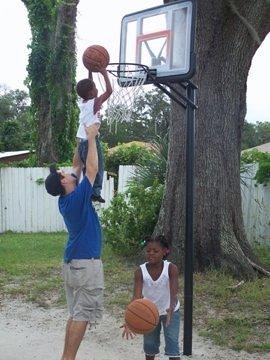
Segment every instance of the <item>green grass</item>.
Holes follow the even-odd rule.
[[[262,262],[270,267],[270,247],[264,246],[265,245],[256,244],[254,248],[256,253]]]
[[[61,269],[61,261],[65,237],[65,233],[53,233],[47,234],[39,233],[23,234],[8,233],[0,235],[0,273],[1,275],[0,288],[3,295],[19,296],[38,303],[45,306],[52,302],[58,304],[64,303],[64,296],[63,291],[59,292],[59,288],[62,288]]]
[[[211,339],[217,344],[221,346],[227,346],[235,350],[258,351],[270,351],[269,333],[270,329],[270,279],[262,278],[252,282],[246,282],[237,288],[233,288],[239,281],[229,276],[217,271],[210,271],[204,274],[194,274],[195,283],[194,290],[194,322],[199,334]]]
[[[216,344],[238,350],[244,350],[250,352],[270,352],[269,336],[270,330],[270,278],[259,278],[251,282],[244,282],[241,286],[234,288],[238,281],[227,274],[213,270],[202,274],[194,274],[194,300],[193,323],[199,334],[210,339]],[[65,300],[61,275],[61,267],[64,245],[66,238],[66,233],[54,233],[22,234],[6,233],[0,235],[0,296],[20,298],[38,303],[41,306],[65,306]],[[114,254],[109,247],[105,246],[103,256],[106,289],[105,290],[105,307],[119,316],[123,316],[124,308],[132,296],[133,286],[133,276],[136,265]],[[256,245],[255,251],[263,262],[270,266],[270,248]],[[183,305],[183,278],[180,277],[181,301]]]
[[[42,306],[55,305],[65,305],[65,300],[61,275],[62,269],[61,265],[65,241],[66,241],[66,233],[41,233],[19,234],[9,232],[0,235],[0,291],[4,296],[20,297],[30,301],[34,301]],[[133,287],[133,269],[122,259],[112,253],[108,247],[105,247],[103,255],[105,276],[108,280],[106,284],[105,300],[107,305],[111,306],[115,311],[121,307],[125,306],[130,299]]]

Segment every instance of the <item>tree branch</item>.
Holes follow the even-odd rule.
[[[229,289],[231,289],[233,291],[237,289],[245,283],[245,281],[243,280],[241,281],[235,285],[229,287]]]
[[[259,272],[267,276],[268,277],[270,277],[270,272],[260,266],[253,262],[249,259],[247,258],[248,261],[253,268]]]
[[[236,7],[236,6],[233,0],[228,0],[228,2],[233,13],[239,17],[239,18],[242,22],[247,28],[250,34],[254,41],[256,41],[260,46],[262,42],[259,36],[256,30],[248,21],[244,16],[242,16]],[[270,0],[266,0],[268,1]]]

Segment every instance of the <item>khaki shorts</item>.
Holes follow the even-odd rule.
[[[104,283],[103,266],[102,261],[98,259],[84,259],[80,260],[73,260],[69,263],[63,263],[63,274],[68,308],[72,319],[78,321],[98,322],[102,319],[103,305],[103,297]]]

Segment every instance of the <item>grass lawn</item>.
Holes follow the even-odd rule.
[[[270,278],[259,278],[251,282],[244,282],[241,286],[233,288],[239,281],[219,271],[210,271],[204,274],[194,274],[194,309],[193,314],[194,326],[200,335],[210,338],[216,344],[232,348],[236,350],[243,350],[251,352],[270,352]],[[24,234],[6,233],[0,235],[0,297],[14,297],[36,302],[41,306],[65,306],[65,300],[61,275],[61,264],[64,245],[66,237],[66,233],[42,233]],[[105,304],[108,309],[122,316],[125,307],[131,297],[133,288],[133,274],[136,266],[127,260],[115,255],[109,248],[105,246],[103,256],[106,288],[105,293]],[[270,265],[270,248],[258,246],[254,249],[260,257],[266,264]],[[180,298],[183,291],[183,278],[180,276],[180,287],[181,291]]]

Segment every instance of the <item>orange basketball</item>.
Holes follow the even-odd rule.
[[[108,52],[103,46],[99,45],[94,45],[90,46],[84,51],[82,59],[84,66],[89,70],[93,72],[98,72],[98,67],[102,66],[101,67],[105,68],[108,66],[110,59],[109,53]]]
[[[125,321],[130,330],[135,333],[140,334],[145,334],[150,332],[154,330],[154,328],[158,325],[159,319],[159,313],[157,308],[155,304],[151,301],[147,299],[136,299],[130,303],[127,307],[125,311]]]

